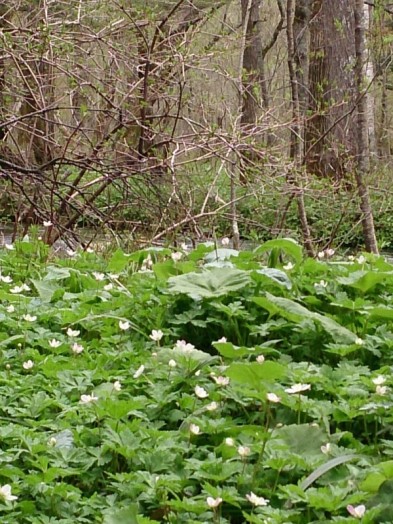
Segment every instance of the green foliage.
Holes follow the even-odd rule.
[[[276,240],[249,251],[218,250],[206,244],[181,257],[167,249],[147,249],[129,254],[117,250],[107,261],[93,253],[79,253],[67,259],[52,259],[42,242],[20,242],[0,252],[0,415],[1,419],[0,512],[2,522],[28,524],[91,522],[107,524],[164,522],[186,524],[197,522],[299,524],[355,521],[346,508],[366,505],[362,523],[391,521],[391,490],[393,477],[391,432],[393,399],[391,374],[393,341],[392,318],[393,266],[381,258],[365,255],[352,260],[334,256],[329,262],[304,258],[301,248],[291,240]],[[7,484],[16,500],[10,499]]]

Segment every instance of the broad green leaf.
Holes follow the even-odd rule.
[[[254,354],[255,356],[255,348],[240,347],[236,346],[231,343],[227,342],[213,342],[212,344],[218,351],[221,355],[228,358],[235,359],[243,357],[247,355]]]
[[[308,424],[302,424],[298,425],[292,424],[276,429],[275,432],[276,437],[283,440],[287,445],[289,447],[290,451],[305,458],[310,457],[320,456],[321,452],[320,447],[328,441],[328,436],[324,430],[319,427]]]
[[[207,254],[204,257],[207,263],[220,260],[225,260],[231,258],[232,256],[236,257],[239,256],[239,251],[238,251],[234,249],[224,248],[220,248],[211,252]]]
[[[258,391],[265,391],[266,388],[264,382],[270,383],[283,378],[286,374],[286,368],[277,362],[270,361],[266,361],[261,364],[255,362],[253,363],[232,363],[227,369],[225,373],[229,377],[235,382],[252,387]]]
[[[40,297],[43,302],[50,302],[54,294],[57,290],[61,288],[54,280],[31,280],[36,289]]]
[[[374,307],[376,308],[368,309],[367,311],[371,319],[380,319],[393,320],[393,310],[392,308],[382,307]]]
[[[296,263],[300,263],[303,258],[303,251],[302,247],[293,240],[289,238],[282,239],[276,239],[270,240],[266,242],[254,250],[254,254],[258,254],[275,249],[281,250],[287,255],[293,258]]]
[[[210,270],[205,270],[199,273],[194,272],[183,275],[176,276],[169,279],[169,291],[173,293],[178,293],[185,294],[196,300],[204,298],[214,298],[228,294],[241,289],[250,283],[250,276],[244,271],[236,269],[227,268],[223,269],[219,268],[215,268]]]
[[[110,259],[107,267],[109,272],[119,273],[120,272],[125,269],[130,262],[130,260],[122,250],[118,249],[114,253]]]
[[[47,266],[47,272],[43,279],[43,280],[47,281],[52,280],[62,280],[67,278],[71,276],[71,272],[69,268],[53,266],[49,266],[48,268]]]
[[[120,509],[114,508],[108,511],[104,516],[103,524],[139,524],[138,513],[138,508],[136,504],[133,504],[125,508]]]
[[[268,281],[272,281],[277,284],[289,290],[292,288],[292,283],[288,276],[285,272],[275,268],[265,268],[257,270],[254,273],[256,279],[259,275],[261,275],[267,279]]]
[[[387,284],[391,284],[393,281],[393,272],[360,271],[356,271],[346,277],[341,277],[337,278],[337,282],[341,284],[349,286],[359,290],[364,293],[366,293],[378,284],[382,283]]]
[[[357,336],[349,330],[337,323],[334,319],[315,312],[309,311],[307,308],[296,302],[287,298],[279,297],[266,293],[266,297],[254,297],[253,301],[264,308],[272,315],[277,314],[295,323],[298,323],[306,319],[310,319],[320,323],[323,328],[334,338],[336,342],[349,343],[354,343],[357,338]]]

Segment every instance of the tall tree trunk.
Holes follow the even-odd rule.
[[[293,31],[295,12],[295,0],[287,0],[287,35],[288,57],[288,65],[291,89],[292,108],[293,122],[291,128],[291,136],[290,155],[293,160],[293,173],[288,177],[288,181],[292,188],[293,193],[297,199],[298,210],[305,248],[309,256],[314,256],[314,252],[310,228],[309,228],[302,187],[298,188],[297,173],[301,166],[303,157],[302,152],[301,136],[302,134],[301,115],[299,99],[299,88],[296,76],[294,31]]]
[[[369,171],[368,127],[368,121],[367,117],[368,113],[367,100],[364,83],[366,59],[365,54],[365,33],[364,4],[363,0],[355,0],[354,10],[356,63],[355,70],[358,101],[357,110],[357,159],[356,180],[360,201],[360,206],[362,214],[362,223],[365,246],[367,251],[378,254],[378,247],[375,232],[373,216],[367,185],[365,181]]]
[[[306,152],[305,163],[310,173],[340,179],[346,175],[348,161],[356,155],[356,144],[355,117],[350,111],[355,101],[356,90],[353,66],[355,56],[353,3],[346,0],[324,0],[315,2],[310,23],[309,105],[310,117],[307,122],[305,134],[305,148]]]
[[[255,125],[260,114],[260,100],[262,97],[262,92],[261,88],[263,81],[263,74],[264,66],[261,54],[262,49],[260,8],[261,0],[251,0],[251,5],[248,12],[249,0],[241,0],[242,22],[242,26],[245,30],[246,39],[243,56],[243,88],[244,92],[241,122],[243,126],[248,124]]]

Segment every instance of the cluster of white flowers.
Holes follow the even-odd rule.
[[[317,256],[319,259],[330,258],[335,254],[335,250],[330,248],[325,249],[325,250],[318,252]]]
[[[192,344],[185,342],[187,341],[182,340],[178,340],[173,348],[179,350],[185,354],[192,352],[195,348],[196,347]]]
[[[260,506],[267,506],[269,502],[269,500],[262,497],[260,497],[256,495],[252,492],[248,493],[250,494],[246,494],[246,497],[248,501],[252,504],[257,507]]]
[[[30,291],[30,287],[28,285],[24,284],[20,285],[22,286],[15,286],[15,287],[10,289],[10,292],[14,294],[18,294],[23,292],[24,291]]]
[[[84,404],[88,404],[90,403],[98,400],[98,397],[96,396],[92,393],[91,395],[85,394],[81,395],[80,399],[80,403]]]

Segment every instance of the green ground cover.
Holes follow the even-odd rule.
[[[393,522],[393,444],[392,433],[393,411],[393,266],[381,258],[363,254],[349,260],[324,251],[317,260],[304,258],[301,247],[289,239],[269,241],[253,251],[237,252],[223,246],[201,245],[195,250],[148,249],[129,254],[117,250],[107,260],[92,252],[70,254],[68,259],[53,259],[42,242],[19,242],[0,252],[1,267],[0,284],[0,518],[2,523],[65,523],[142,524],[150,522],[190,523],[256,523]]]

